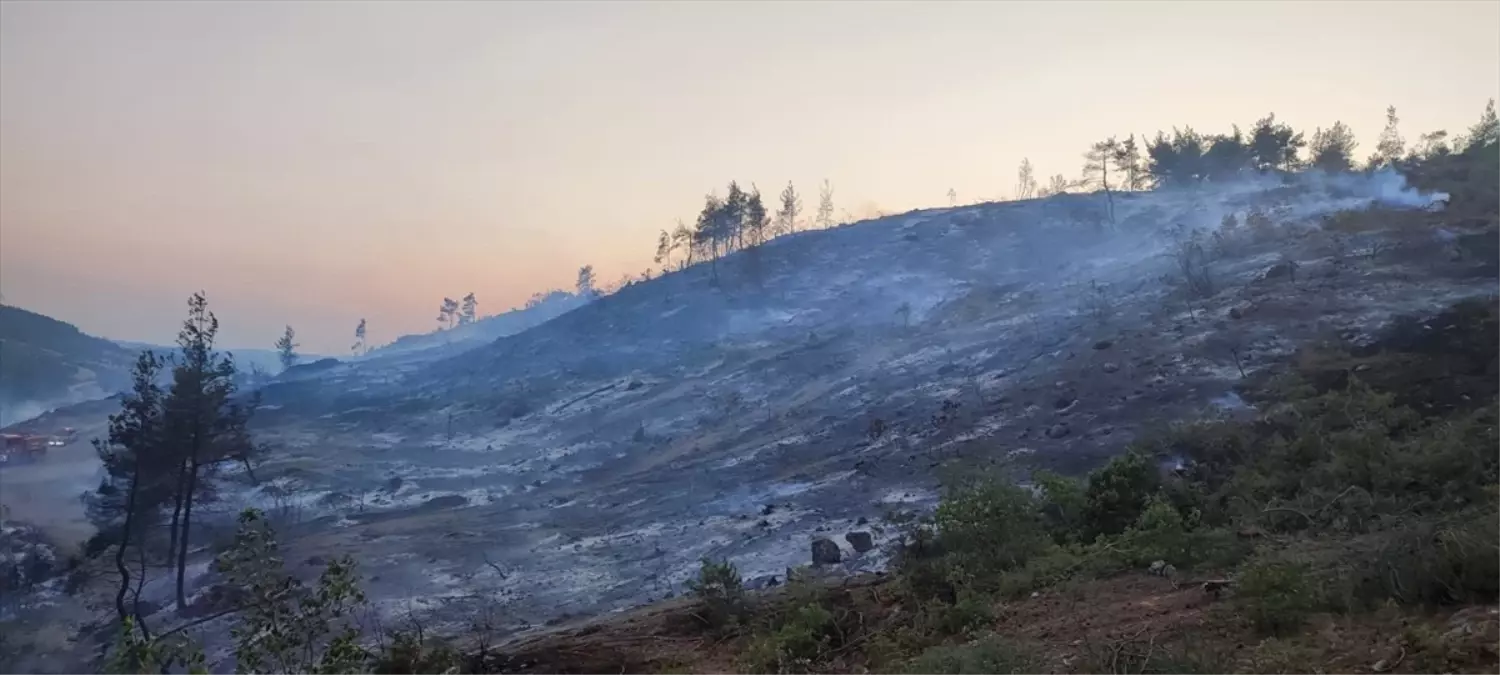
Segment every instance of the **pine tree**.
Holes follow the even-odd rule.
[[[728,188],[728,192],[717,215],[718,219],[715,229],[724,245],[726,255],[734,250],[738,250],[744,247],[745,223],[749,197],[738,185],[736,181],[730,181]]]
[[[1500,121],[1497,117],[1494,99],[1489,99],[1480,120],[1468,131],[1466,143],[1462,144],[1464,151],[1483,149],[1500,142]]]
[[[367,325],[365,319],[361,317],[355,331],[355,337],[356,341],[351,350],[356,356],[365,352],[365,348]]]
[[[1254,168],[1262,172],[1276,170],[1290,171],[1298,167],[1298,157],[1300,149],[1306,145],[1302,134],[1294,131],[1290,126],[1276,121],[1274,113],[1270,113],[1264,118],[1258,120],[1252,130],[1248,146],[1249,154]]]
[[[768,240],[770,222],[767,215],[767,211],[758,188],[752,182],[752,191],[747,195],[742,224],[746,248],[756,247]]]
[[[683,269],[693,264],[695,251],[693,231],[679,219],[671,236],[671,250],[683,250],[684,256],[679,261],[679,269]]]
[[[477,321],[477,300],[474,293],[470,291],[462,300],[462,308],[459,320],[460,325],[470,324]]]
[[[1358,144],[1351,129],[1341,121],[1337,121],[1327,130],[1320,128],[1315,129],[1310,146],[1311,157],[1310,166],[1326,171],[1340,172],[1353,170],[1353,154]]]
[[[833,188],[826,178],[820,188],[819,203],[816,213],[815,224],[819,229],[827,229],[833,227],[834,223],[833,218],[834,211],[833,196]]]
[[[212,312],[208,311],[205,296],[198,292],[189,301],[189,315],[178,336],[180,354],[172,373],[172,383],[163,404],[165,446],[171,449],[177,472],[170,548],[176,555],[176,597],[179,610],[186,606],[185,579],[194,503],[210,496],[213,483],[206,477],[225,461],[241,461],[248,470],[258,449],[251,441],[247,429],[249,418],[257,403],[253,397],[247,404],[234,400],[236,367],[229,356],[215,352],[215,341],[219,324]]]
[[[774,235],[790,234],[796,232],[797,220],[802,208],[800,197],[795,189],[793,184],[790,180],[780,196],[781,205],[775,216],[775,222]]]
[[[1084,180],[1087,183],[1093,182],[1095,176],[1106,194],[1108,217],[1111,224],[1115,222],[1113,195],[1110,182],[1110,169],[1114,162],[1115,157],[1120,153],[1120,145],[1116,138],[1112,136],[1102,141],[1095,143],[1085,155]]]
[[[1405,155],[1405,141],[1399,131],[1399,120],[1394,106],[1389,106],[1386,114],[1387,122],[1378,139],[1375,151],[1367,161],[1367,165],[1371,170],[1394,165]]]
[[[1147,185],[1147,173],[1143,164],[1141,152],[1133,133],[1123,141],[1119,143],[1112,158],[1120,176],[1118,182],[1121,189],[1132,191],[1143,190]]]
[[[1233,180],[1241,176],[1243,171],[1255,168],[1256,164],[1250,143],[1245,137],[1238,125],[1233,125],[1231,134],[1214,134],[1205,139],[1206,148],[1203,152],[1199,178],[1214,181],[1226,181]],[[1267,148],[1266,152],[1270,155],[1275,155],[1274,149]]]
[[[672,236],[665,230],[661,230],[658,237],[657,247],[654,262],[662,266],[663,271],[669,270],[670,266],[671,251],[674,249]]]
[[[295,337],[295,333],[292,327],[286,325],[283,335],[275,342],[275,347],[278,352],[278,358],[284,370],[289,369],[295,365],[299,359],[296,349],[301,346],[294,342]]]
[[[458,302],[450,298],[445,297],[440,306],[440,312],[437,319],[440,325],[440,330],[444,328],[452,328],[458,320],[459,305]]]
[[[1038,186],[1034,173],[1034,168],[1027,157],[1023,159],[1018,169],[1018,176],[1016,190],[1016,200],[1023,200],[1030,199],[1037,196]]]
[[[163,392],[157,381],[165,362],[148,349],[138,356],[132,374],[133,388],[122,397],[120,412],[110,416],[107,439],[95,439],[93,444],[105,471],[105,477],[97,490],[86,500],[90,519],[100,531],[115,540],[115,566],[121,578],[115,598],[116,611],[122,623],[133,617],[141,629],[149,634],[139,610],[139,589],[144,583],[147,532],[157,523],[160,507],[170,500],[172,462],[163,443]],[[133,580],[125,558],[132,545],[142,558],[141,575]],[[137,584],[133,601],[127,605],[133,581]]]
[[[594,271],[592,265],[584,265],[578,270],[576,282],[576,291],[579,296],[585,298],[591,298],[598,294],[595,285],[596,281]]]

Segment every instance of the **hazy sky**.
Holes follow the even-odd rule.
[[[1435,128],[1465,129],[1500,90],[1500,2],[962,2],[256,2],[6,2],[0,3],[0,291],[7,302],[74,322],[87,332],[122,339],[170,341],[193,290],[206,289],[229,346],[269,347],[285,322],[297,327],[306,348],[331,353],[347,350],[357,318],[367,317],[375,341],[433,328],[440,299],[475,291],[485,314],[518,304],[537,289],[570,286],[578,265],[593,262],[605,281],[648,267],[657,230],[694,217],[704,194],[735,178],[772,196],[793,179],[815,206],[817,181],[831,179],[838,208],[857,216],[946,203],[950,186],[963,201],[1011,193],[1018,161],[1029,156],[1040,174],[1078,174],[1085,145],[1110,134],[1146,134],[1185,123],[1207,132],[1250,123],[1269,111],[1306,132],[1340,119],[1354,126],[1368,154],[1388,104],[1397,105],[1407,138]]]

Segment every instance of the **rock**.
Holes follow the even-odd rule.
[[[311,566],[321,566],[325,564],[325,558],[315,555],[309,557],[305,560],[305,564]]]
[[[1076,397],[1072,394],[1066,394],[1059,397],[1054,403],[1055,409],[1061,410],[1070,407],[1076,401]]]
[[[761,515],[768,516],[772,514],[775,510],[775,504],[767,504],[763,506],[761,511]]]
[[[1102,370],[1106,373],[1116,373],[1119,369],[1119,365],[1113,362],[1107,362],[1102,365]]]
[[[1053,439],[1059,439],[1068,435],[1071,431],[1068,425],[1061,423],[1050,426],[1046,431],[1046,437]]]
[[[1269,281],[1276,279],[1285,277],[1294,282],[1296,278],[1296,271],[1299,266],[1295,261],[1289,260],[1284,260],[1268,268],[1262,276],[1262,280]]]
[[[814,538],[811,544],[812,561],[814,565],[828,565],[840,563],[843,555],[836,543],[830,539],[825,537]]]
[[[638,380],[633,380],[628,383],[626,390],[629,391],[633,391],[639,389],[643,386],[642,382]]]
[[[763,519],[757,522],[757,526],[763,528],[769,528],[771,525],[768,520]]]
[[[1231,307],[1228,313],[1229,317],[1237,320],[1242,318],[1243,314],[1242,310],[1238,307]]]
[[[1113,346],[1113,342],[1109,340],[1101,340],[1093,344],[1093,349],[1098,350],[1105,350],[1110,348]]]
[[[468,499],[462,495],[453,495],[449,494],[431,498],[423,504],[423,508],[432,509],[456,508],[468,505]]]
[[[852,547],[856,553],[864,553],[874,548],[873,538],[870,532],[866,531],[854,531],[846,534],[845,539]]]
[[[746,589],[757,590],[774,587],[780,585],[780,578],[775,575],[761,575],[746,581],[744,585]]]
[[[868,518],[861,516],[856,520],[856,525],[861,526],[868,524]]]
[[[384,490],[389,493],[395,493],[401,488],[404,482],[402,478],[398,476],[396,476],[389,479],[384,486]]]

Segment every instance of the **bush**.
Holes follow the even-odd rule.
[[[391,644],[385,648],[384,652],[374,657],[370,673],[383,674],[446,673],[459,671],[462,660],[457,652],[442,641],[427,639],[419,633],[398,632],[393,637]]]
[[[964,674],[971,673],[1023,673],[1038,672],[1041,663],[1034,653],[1009,642],[994,633],[968,644],[955,646],[940,645],[930,648],[906,664],[903,672],[918,673]]]
[[[940,611],[937,627],[944,635],[963,635],[994,622],[995,618],[989,598],[983,595],[971,592],[964,592],[956,603],[945,607]]]
[[[725,560],[717,562],[704,558],[701,562],[698,578],[688,582],[689,589],[699,598],[703,606],[702,620],[712,627],[721,627],[739,620],[747,610],[745,591],[741,577],[734,565]]]
[[[1039,492],[1039,509],[1048,532],[1057,544],[1064,544],[1078,540],[1082,533],[1086,507],[1085,484],[1076,479],[1045,471],[1037,471],[1032,479]]]
[[[1439,522],[1419,522],[1386,532],[1360,538],[1342,551],[1338,559],[1332,562],[1328,583],[1330,599],[1339,609],[1348,611],[1374,609],[1390,600],[1402,605],[1434,606],[1494,602],[1500,595],[1500,524],[1500,515],[1491,509],[1461,513]]]
[[[1157,466],[1142,453],[1131,451],[1114,459],[1105,466],[1090,474],[1085,494],[1083,521],[1086,539],[1091,540],[1098,536],[1122,533],[1138,519],[1152,496],[1160,488],[1161,480]]]
[[[1030,491],[988,476],[951,489],[941,502],[934,517],[936,528],[936,547],[943,557],[939,562],[914,567],[912,571],[923,583],[948,595],[939,579],[955,588],[988,588],[999,573],[1022,567],[1033,557],[1045,551],[1051,542]]]
[[[1270,635],[1288,635],[1300,629],[1309,615],[1318,610],[1320,603],[1313,580],[1306,565],[1289,563],[1263,561],[1248,566],[1243,572],[1237,584],[1237,599],[1247,616],[1258,630]]]
[[[833,614],[817,603],[809,603],[796,608],[774,631],[757,637],[747,650],[744,659],[744,665],[755,672],[810,672],[821,662],[834,636],[836,625]]]

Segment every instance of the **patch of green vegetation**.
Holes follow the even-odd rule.
[[[1315,613],[1368,611],[1384,605],[1436,606],[1489,602],[1500,596],[1500,463],[1494,450],[1500,442],[1495,376],[1496,302],[1464,301],[1427,321],[1396,321],[1372,346],[1326,345],[1304,350],[1286,372],[1260,380],[1245,394],[1260,403],[1264,414],[1251,421],[1214,420],[1177,426],[1144,441],[1081,480],[1039,471],[1029,491],[998,476],[970,475],[949,485],[933,518],[912,530],[898,564],[900,587],[935,620],[919,631],[914,620],[904,633],[932,640],[974,629],[984,622],[944,621],[945,617],[983,616],[969,611],[976,599],[1017,598],[1050,586],[1163,564],[1180,574],[1203,572],[1235,579],[1237,611],[1270,636],[1294,634]],[[1461,397],[1436,394],[1433,371],[1465,379]],[[1182,464],[1170,473],[1158,468],[1169,458]],[[1429,394],[1441,404],[1422,406],[1415,397]]]
[[[744,616],[748,609],[743,581],[735,566],[727,561],[714,561],[706,558],[702,560],[698,577],[688,582],[689,590],[701,601],[702,609],[699,615],[702,621],[710,627],[721,628],[739,621]]]

